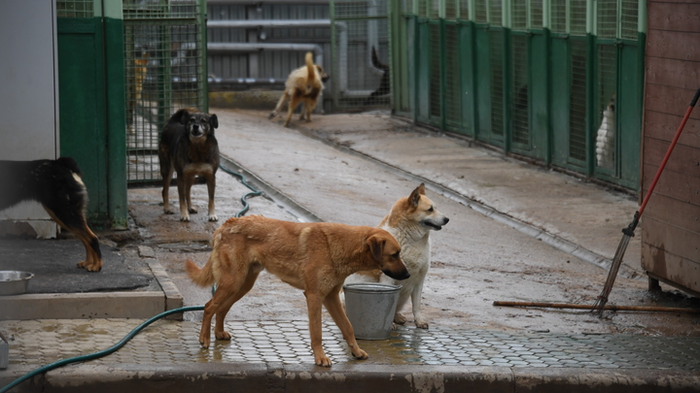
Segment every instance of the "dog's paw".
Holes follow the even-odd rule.
[[[332,365],[332,361],[326,356],[325,355],[321,356],[316,356],[315,359],[315,364],[319,366],[325,367],[329,367]]]
[[[406,323],[406,319],[402,314],[398,313],[396,313],[394,319],[394,323],[399,325],[403,325]]]
[[[214,222],[218,221],[218,216],[214,214],[210,214],[208,217],[208,219],[210,222]]]
[[[198,210],[194,207],[190,207],[189,206],[188,211],[190,214],[194,214],[198,213]]]
[[[356,359],[365,360],[363,359],[368,359],[369,356],[368,355],[365,351],[359,348],[357,348],[351,352]]]
[[[422,329],[427,329],[429,328],[429,324],[427,322],[420,320],[416,320],[415,323],[416,327]]]
[[[101,263],[94,263],[88,264],[87,261],[83,261],[79,263],[78,262],[77,267],[81,268],[85,268],[87,271],[92,272],[98,272],[100,271],[102,266]]]
[[[183,215],[180,217],[180,221],[185,222],[190,222],[190,218],[189,215]]]
[[[169,208],[164,208],[164,213],[167,214],[174,214],[174,210]]]
[[[275,113],[274,111],[270,113],[268,117],[269,120],[270,118],[270,120],[274,118],[276,115],[276,111]]]
[[[225,331],[221,331],[223,332],[215,332],[215,336],[217,340],[231,340],[231,334]]]

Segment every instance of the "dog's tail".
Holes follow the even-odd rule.
[[[208,263],[201,269],[192,261],[188,259],[185,265],[185,269],[188,275],[193,282],[200,287],[204,287],[211,286],[215,281],[212,270],[211,266],[214,264]]]
[[[313,53],[311,52],[307,52],[305,59],[305,61],[307,69],[307,81],[309,82],[315,79],[316,75],[316,71],[313,60]]]

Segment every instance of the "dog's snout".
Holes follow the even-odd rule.
[[[192,127],[191,134],[194,136],[201,136],[203,133],[203,129],[197,124],[193,124]]]
[[[398,280],[403,280],[407,279],[411,276],[410,275],[407,269],[404,267],[401,271],[397,272],[392,271],[387,269],[388,270],[382,270],[382,272],[391,278]]]
[[[444,224],[442,225],[446,225],[450,220],[449,218],[445,217],[444,222]]]

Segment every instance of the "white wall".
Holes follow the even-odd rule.
[[[1,83],[0,106],[3,110],[2,122],[0,122],[0,160],[28,160],[44,158],[57,158],[59,154],[58,91],[57,42],[55,0],[33,0],[31,1],[0,1],[0,37],[3,37],[3,54],[0,58],[0,77]],[[56,232],[56,226],[37,202],[21,204],[13,208],[0,212],[0,219],[21,219],[40,220],[30,222],[40,237],[54,237]]]

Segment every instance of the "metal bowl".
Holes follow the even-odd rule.
[[[32,273],[20,271],[0,271],[0,296],[15,295],[26,293],[29,281],[34,275]]]

